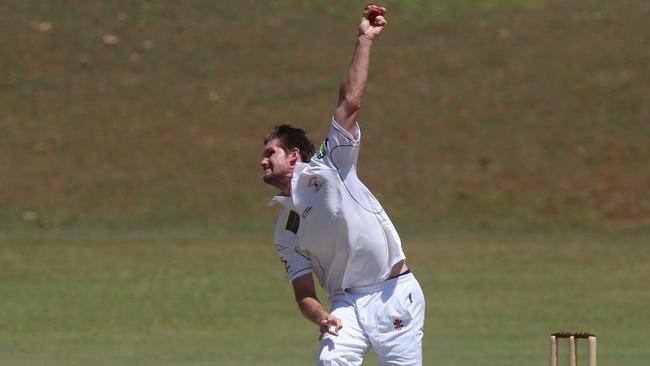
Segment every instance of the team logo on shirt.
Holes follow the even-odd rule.
[[[317,159],[323,159],[326,155],[327,157],[327,146],[328,138],[326,138],[321,145],[315,155]]]
[[[403,326],[403,322],[399,319],[396,319],[393,323],[395,330],[401,330]]]
[[[319,180],[317,176],[314,176],[310,178],[308,182],[308,187],[314,190],[314,192],[318,192],[322,187],[322,183]]]

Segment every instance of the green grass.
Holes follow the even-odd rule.
[[[311,363],[317,344],[317,330],[299,314],[273,247],[265,240],[180,238],[152,239],[65,238],[53,239],[4,238],[0,243],[0,355],[4,364],[19,366],[28,365],[302,365]],[[559,330],[592,331],[599,339],[599,361],[605,365],[642,365],[650,356],[647,336],[650,265],[650,251],[645,240],[591,235],[566,236],[464,235],[425,240],[405,239],[410,264],[428,297],[424,354],[425,364],[462,365],[538,365],[547,363],[548,333]]]
[[[362,1],[195,1],[183,5],[170,1],[21,1],[0,2],[0,271],[0,363],[10,365],[303,365],[313,360],[316,332],[298,313],[269,239],[274,212],[264,207],[273,190],[261,184],[259,166],[261,137],[277,123],[290,122],[307,128],[316,141],[324,136],[342,75],[349,61]],[[405,239],[405,248],[428,299],[425,359],[428,365],[537,365],[547,363],[547,333],[561,329],[593,331],[599,336],[599,360],[606,365],[641,365],[650,358],[647,336],[650,267],[647,241],[650,222],[650,144],[648,2],[630,0],[513,0],[449,1],[387,0],[390,25],[374,47],[370,78],[360,120],[365,138],[358,172],[382,202]],[[114,45],[103,41],[108,34],[118,37]]]

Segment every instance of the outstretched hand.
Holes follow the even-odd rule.
[[[369,4],[364,10],[363,14],[359,28],[359,35],[362,36],[362,35],[372,40],[378,36],[381,32],[387,23],[387,21],[385,18],[386,8],[380,6],[375,4]]]

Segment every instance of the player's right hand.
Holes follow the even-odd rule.
[[[323,338],[325,334],[330,334],[338,337],[338,331],[343,328],[342,322],[340,319],[330,314],[326,319],[321,320],[320,325],[320,334],[319,341]]]
[[[376,38],[383,29],[387,23],[387,21],[384,15],[380,15],[375,17],[372,23],[369,16],[370,11],[370,7],[368,5],[364,10],[363,15],[361,19],[361,23],[359,27],[359,35],[363,35],[368,38],[372,39]],[[381,8],[385,14],[387,8],[382,7]]]

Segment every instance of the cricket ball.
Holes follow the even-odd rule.
[[[376,17],[385,15],[385,10],[379,5],[374,3],[370,3],[366,6],[367,12],[368,10],[367,17],[370,23],[374,25]]]

